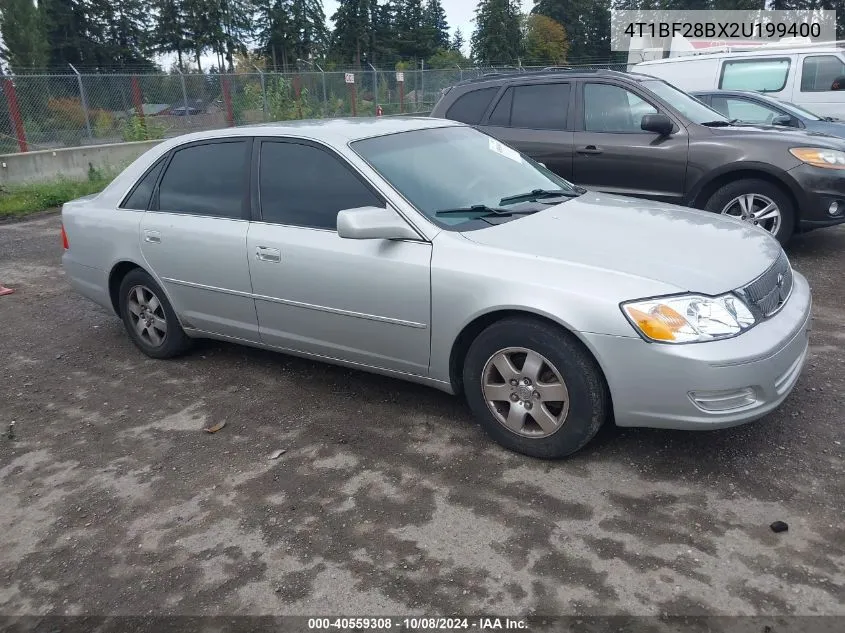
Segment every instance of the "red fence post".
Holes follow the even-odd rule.
[[[131,92],[133,104],[137,115],[143,124],[144,120],[143,98],[139,82],[137,76],[131,76]]]
[[[221,81],[224,103],[225,103],[227,123],[230,127],[234,127],[235,124],[231,93],[229,84],[228,77],[222,76]]]
[[[3,91],[6,95],[10,117],[13,123],[18,144],[21,152],[28,152],[28,147],[23,120],[21,115],[14,84],[9,78],[3,77],[2,82]]]

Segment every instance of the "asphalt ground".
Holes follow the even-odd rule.
[[[821,230],[795,239],[788,250],[794,266],[811,280],[815,304],[810,360],[795,390],[780,409],[759,422],[729,430],[695,433],[606,427],[584,451],[565,461],[543,462],[507,452],[485,436],[460,400],[422,386],[234,345],[204,342],[185,358],[166,362],[147,359],[130,343],[118,318],[71,292],[60,267],[59,217],[43,216],[27,222],[0,225],[0,284],[16,288],[0,305],[0,615],[256,615],[497,614],[799,616],[845,614],[845,228]],[[790,527],[777,535],[769,527],[777,519]],[[221,422],[227,425],[212,435],[201,429]]]

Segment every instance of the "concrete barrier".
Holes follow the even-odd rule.
[[[66,148],[0,155],[0,185],[45,182],[53,181],[60,178],[77,179],[86,179],[90,168],[110,172],[121,170],[143,153],[162,141],[154,140],[102,145]]]

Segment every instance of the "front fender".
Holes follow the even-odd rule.
[[[794,178],[786,171],[774,165],[756,161],[738,161],[723,165],[710,171],[705,175],[698,178],[694,186],[685,196],[684,205],[692,207],[703,207],[706,202],[702,193],[708,195],[719,186],[734,179],[761,177],[768,180],[774,180],[786,188],[800,205],[804,195],[803,190]]]

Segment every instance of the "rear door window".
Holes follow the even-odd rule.
[[[720,89],[729,90],[749,90],[767,92],[778,92],[784,89],[786,84],[790,66],[790,58],[770,58],[764,59],[751,59],[728,60],[723,63],[719,86]]]
[[[475,125],[480,123],[483,116],[499,89],[498,85],[496,87],[480,89],[465,94],[459,97],[446,112],[446,118],[471,125]]]
[[[514,87],[513,101],[511,113],[511,127],[533,129],[562,130],[566,129],[570,92],[570,83],[555,83],[518,86]]]
[[[803,61],[800,88],[801,92],[818,92],[831,91],[834,80],[845,75],[845,63],[836,55],[814,55],[806,57]]]

